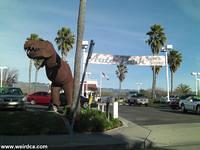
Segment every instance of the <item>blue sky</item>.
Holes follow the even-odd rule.
[[[198,38],[200,34],[200,17],[199,13],[200,7],[200,0],[167,0],[169,1],[154,0],[88,0],[87,5],[84,40],[89,40],[93,39],[95,43],[94,53],[105,53],[121,55],[151,55],[151,51],[149,47],[144,41],[148,38],[146,34],[149,30],[150,26],[154,24],[160,24],[164,27],[167,38],[167,43],[173,45],[174,49],[179,50],[183,56],[183,62],[180,69],[176,72],[174,81],[176,86],[181,83],[188,84],[194,89],[195,85],[194,77],[189,74],[194,71],[196,72],[200,71],[200,39]],[[51,41],[57,50],[57,47],[54,41],[58,29],[64,26],[70,27],[72,31],[76,36],[76,28],[79,0],[61,0],[57,1],[53,0],[2,0],[0,4],[0,66],[7,66],[11,69],[19,69],[19,81],[28,81],[28,71],[29,61],[23,49],[23,45],[26,39],[32,33],[36,33],[44,39]],[[128,73],[122,85],[123,88],[136,89],[136,82],[143,83],[142,88],[151,88],[152,80],[152,70],[148,67],[128,66]],[[107,81],[103,81],[103,87],[112,88],[118,88],[118,80],[115,74],[116,65],[90,65],[88,71],[92,73],[90,78],[99,80],[100,71],[105,72],[111,79]],[[157,86],[164,89],[166,85],[165,78],[165,69],[163,68],[158,76],[157,82]],[[38,82],[49,83],[42,68],[39,73]],[[74,55],[75,49],[75,44],[73,49],[69,54],[67,58],[73,70]],[[33,77],[32,81],[34,81],[34,68],[33,71]]]

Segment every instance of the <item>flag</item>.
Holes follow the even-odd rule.
[[[109,80],[109,77],[103,72],[101,72],[101,75],[103,79]]]

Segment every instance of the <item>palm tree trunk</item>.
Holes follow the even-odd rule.
[[[29,86],[28,93],[32,92],[31,91],[31,80],[32,66],[32,60],[30,58],[29,65]]]
[[[34,92],[36,92],[37,81],[38,73],[38,71],[40,70],[36,69],[35,74],[35,79]]]
[[[64,59],[64,53],[61,49],[61,57],[63,61]]]
[[[171,95],[173,95],[173,80],[174,76],[173,78],[173,72],[171,70]]]
[[[80,113],[80,106],[78,98],[79,96],[78,94],[80,86],[80,79],[81,61],[81,51],[83,38],[84,30],[85,15],[86,9],[86,0],[80,0],[79,10],[77,26],[77,40],[75,56],[74,74],[74,82],[73,87],[74,85],[73,96],[73,103],[71,113],[73,118],[72,119],[72,125],[73,127],[74,118],[75,120],[76,113]]]
[[[154,102],[156,98],[156,91],[155,93],[156,87],[156,77],[155,66],[153,66],[153,76],[152,89],[152,98]]]
[[[121,87],[122,83],[123,82],[119,81],[119,96],[121,96]]]

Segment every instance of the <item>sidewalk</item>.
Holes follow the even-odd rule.
[[[47,135],[25,136],[0,136],[0,145],[5,144],[18,144],[16,145],[25,144],[30,144],[37,145],[41,144],[44,145],[48,145],[48,149],[53,150],[64,150],[68,149],[73,150],[117,150],[143,149],[151,146],[165,149],[184,150],[190,149],[191,150],[195,150],[200,149],[200,123],[186,124],[180,124],[158,125],[146,126],[142,127],[135,124],[122,118],[119,118],[124,122],[124,126],[119,128],[104,132],[105,133],[89,133],[69,135]]]
[[[145,126],[145,128],[147,128],[152,131],[148,139],[152,141],[154,147],[165,147],[171,149],[186,149],[191,149],[189,150],[196,149],[194,150],[200,149],[200,123],[194,123],[188,124],[180,123],[182,124],[177,124],[159,125]]]

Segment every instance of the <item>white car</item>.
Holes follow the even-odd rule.
[[[181,99],[179,103],[179,107],[180,107],[182,112],[192,111],[198,113],[196,114],[200,114],[200,96],[190,96],[182,100]]]
[[[148,106],[149,102],[148,98],[147,98],[142,94],[134,94],[136,95],[132,95],[128,100],[128,103],[131,107],[132,104],[137,105],[143,105]]]

